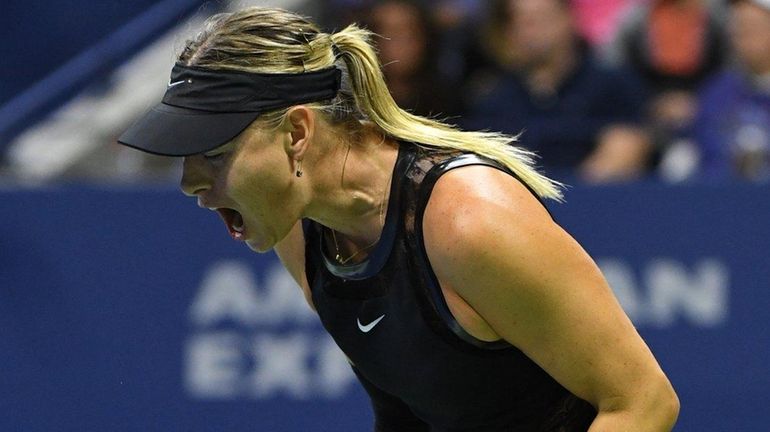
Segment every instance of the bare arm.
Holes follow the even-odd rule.
[[[311,294],[305,271],[305,244],[301,221],[298,221],[286,237],[274,246],[274,250],[285,267],[303,291],[306,300],[312,309],[315,310],[312,300]]]
[[[487,167],[474,166],[457,169],[443,176],[436,185],[424,216],[425,242],[430,261],[439,279],[450,286],[503,338],[520,349],[571,392],[593,404],[599,412],[589,431],[666,431],[672,428],[678,414],[678,401],[672,387],[653,356],[619,305],[596,265],[575,240],[557,225],[533,196],[516,180],[504,173]]]

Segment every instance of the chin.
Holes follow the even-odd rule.
[[[268,252],[273,249],[274,244],[267,244],[259,243],[253,240],[246,240],[245,242],[248,247],[253,251],[259,253],[264,253]]]

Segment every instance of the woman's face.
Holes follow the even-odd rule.
[[[510,18],[508,31],[511,38],[517,59],[524,63],[517,66],[535,67],[545,62],[550,61],[553,56],[562,53],[573,45],[575,37],[572,19],[568,7],[559,0],[511,0],[509,4]]]
[[[386,65],[384,72],[398,76],[405,76],[413,73],[420,68],[426,54],[427,43],[425,31],[422,27],[418,10],[414,7],[399,2],[385,3],[375,7],[372,13],[372,20],[375,30],[385,38],[378,41],[379,53],[382,63]]]
[[[740,2],[733,6],[733,12],[730,30],[732,42],[738,57],[753,73],[762,74],[770,72],[770,11],[760,6],[747,2]]]
[[[222,218],[230,234],[234,239],[244,241],[255,252],[264,252],[269,250],[286,235],[300,217],[299,205],[292,205],[291,199],[295,164],[284,149],[284,140],[289,140],[291,135],[278,132],[264,132],[253,125],[229,143],[205,154],[185,157],[181,188],[185,194],[198,197],[199,206],[215,210]]]

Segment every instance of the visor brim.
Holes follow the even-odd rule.
[[[178,107],[161,103],[153,108],[137,121],[117,139],[119,143],[148,153],[164,156],[188,156],[207,152],[227,143],[238,135],[244,130],[260,115],[256,112],[219,113]]]

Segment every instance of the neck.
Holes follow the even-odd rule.
[[[378,131],[368,128],[359,142],[336,142],[332,149],[314,169],[319,171],[321,178],[313,179],[313,197],[305,212],[305,216],[335,231],[339,249],[343,256],[347,256],[376,242],[381,234],[387,205],[392,174],[397,155],[397,144],[387,139]]]

